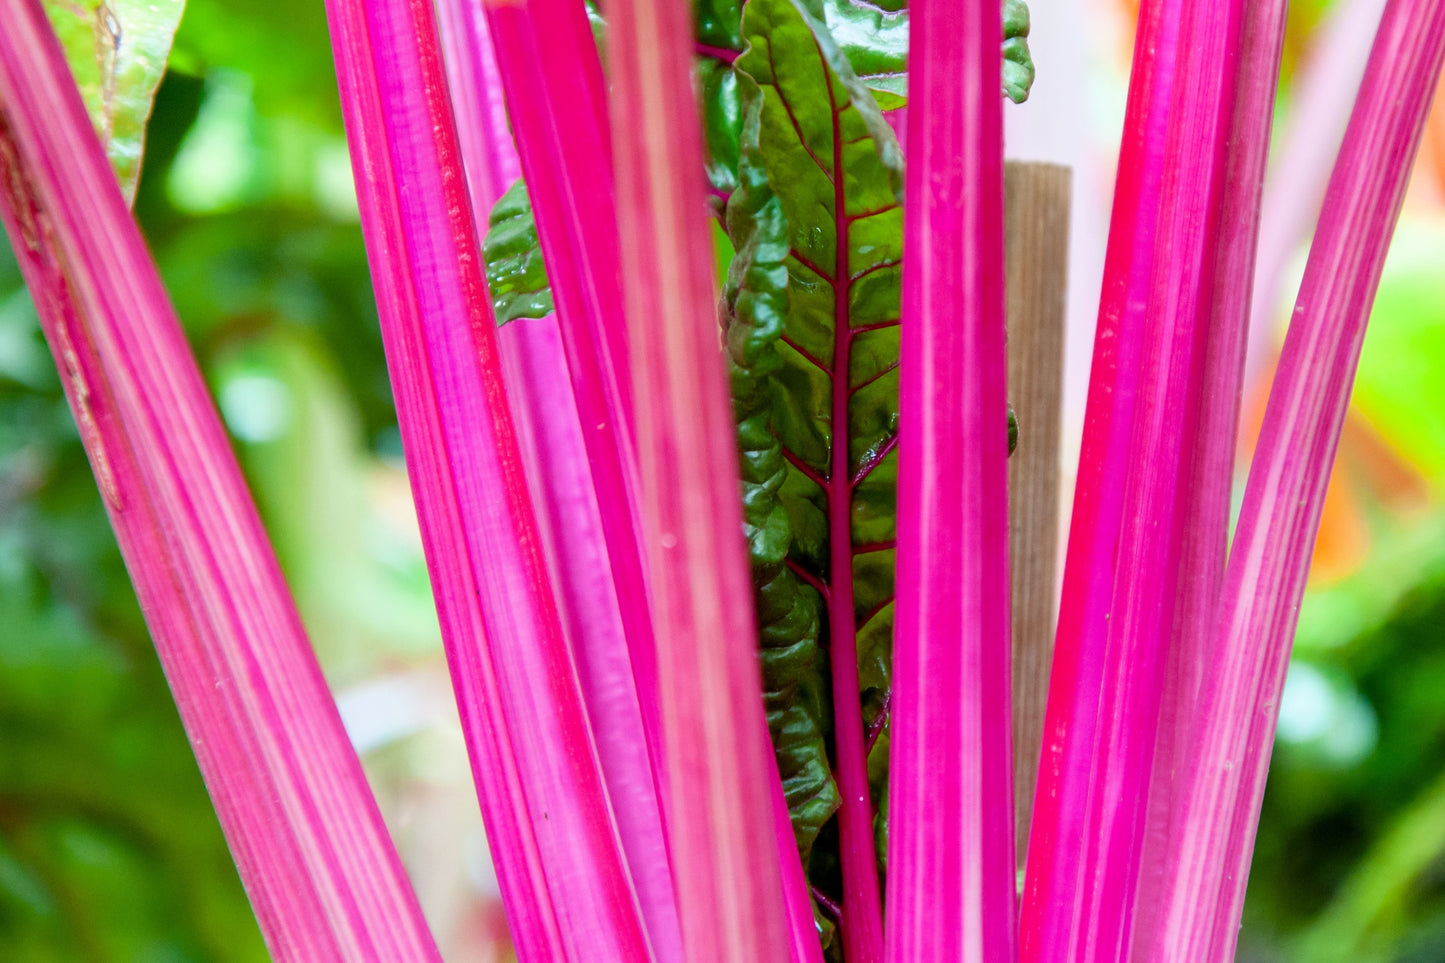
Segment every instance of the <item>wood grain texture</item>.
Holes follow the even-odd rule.
[[[1036,783],[1054,637],[1059,520],[1060,436],[1071,173],[1068,167],[1043,163],[1009,161],[1005,174],[1009,397],[1019,422],[1018,446],[1009,463],[1012,602],[1014,758],[1018,866],[1023,868]]]

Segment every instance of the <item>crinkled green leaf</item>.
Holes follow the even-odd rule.
[[[784,365],[776,348],[788,312],[787,265],[790,243],[781,203],[772,192],[758,153],[761,93],[746,75],[740,75],[746,100],[751,106],[742,136],[742,159],[728,212],[731,239],[736,249],[727,286],[729,347],[734,403],[742,459],[745,531],[753,571],[768,719],[800,854],[807,868],[816,837],[839,806],[839,793],[829,765],[824,734],[830,729],[828,676],[819,643],[824,608],[817,592],[803,583],[787,565],[792,530],[779,494],[790,473],[773,429],[773,377]]]
[[[892,110],[906,105],[908,34],[908,13],[906,0],[825,0],[823,8],[829,32],[847,57],[857,75],[873,92],[881,110]],[[1034,69],[1027,44],[1029,13],[1024,0],[1003,0],[1003,92],[1016,103],[1025,100],[1034,77]]]
[[[1004,92],[1014,103],[1022,103],[1027,97],[1035,77],[1035,69],[1027,43],[1030,26],[1029,12],[1025,0],[1004,0],[1003,17],[1004,34],[1002,71]]]
[[[183,0],[45,0],[44,6],[63,47],[68,62],[127,199],[132,200],[140,171],[146,125],[184,6]]]
[[[847,497],[857,555],[850,577],[854,594],[861,655],[878,663],[865,671],[865,691],[854,695],[876,711],[885,696],[890,656],[896,457],[890,451],[897,427],[897,364],[901,250],[901,158],[896,140],[867,88],[859,81],[822,23],[822,11],[785,0],[749,0],[742,23],[749,46],[736,63],[745,110],[739,185],[728,206],[728,228],[737,250],[728,285],[728,339],[743,460],[747,532],[757,591],[766,672],[780,643],[816,650],[827,611],[817,587],[837,584],[828,569],[829,497]],[[829,685],[822,658],[814,657],[804,683],[818,689],[817,710],[802,713],[821,730],[807,745],[825,768]],[[837,790],[829,775],[829,808],[793,809],[795,828],[804,851],[837,805]],[[845,425],[833,425],[830,411],[835,379],[851,396]],[[848,446],[850,479],[829,482],[833,444]],[[832,852],[805,864],[812,878],[838,861]],[[832,367],[841,350],[847,359],[836,376]],[[779,742],[780,765],[794,761]]]
[[[534,216],[524,180],[519,179],[496,201],[489,219],[489,229],[482,248],[488,282],[498,325],[523,317],[542,318],[554,312],[554,304],[538,239]]]
[[[738,75],[729,62],[713,56],[704,56],[697,59],[705,145],[705,156],[708,178],[715,191],[726,193],[736,189],[740,151],[741,115]]]
[[[741,0],[694,0],[694,20],[698,55],[697,59],[708,176],[714,191],[724,195],[736,188],[742,123],[738,81],[732,63],[743,47],[741,31]]]
[[[735,188],[741,118],[735,71],[729,56],[742,48],[739,5],[733,0],[694,0],[699,56],[698,65],[709,178],[714,190],[724,194]],[[906,106],[906,65],[908,45],[908,16],[906,0],[826,0],[821,10],[829,34],[848,59],[855,73],[871,91],[882,111]],[[1035,73],[1027,42],[1030,23],[1026,0],[1003,0],[1003,92],[1016,103],[1026,100]]]

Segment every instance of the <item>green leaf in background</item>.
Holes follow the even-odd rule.
[[[128,201],[133,200],[140,170],[146,126],[184,5],[181,0],[47,0],[44,6],[66,53],[67,59]]]
[[[906,0],[826,0],[823,7],[828,30],[849,61],[857,75],[874,94],[880,108],[885,111],[906,107],[908,34],[908,13]],[[1024,0],[1003,0],[1003,91],[1013,102],[1020,103],[1026,99],[1034,77],[1034,68],[1027,44],[1029,29],[1029,11]]]
[[[1003,27],[1004,31],[1002,72],[1004,93],[1015,103],[1021,103],[1026,99],[1035,77],[1035,69],[1027,43],[1030,26],[1030,16],[1025,0],[1005,0],[1003,10]]]
[[[828,730],[822,658],[807,656],[820,640],[815,620],[827,621],[821,594],[852,589],[854,612],[846,626],[827,625],[831,647],[855,632],[865,691],[835,698],[859,698],[881,741],[891,653],[898,336],[902,229],[900,151],[877,105],[823,25],[822,8],[783,0],[749,0],[742,22],[749,46],[735,65],[744,78],[745,126],[741,186],[728,205],[728,225],[737,253],[729,283],[728,340],[743,456],[746,514],[766,663],[770,644],[792,643],[805,676],[820,690],[810,714],[826,737]],[[830,572],[829,512],[844,512],[852,523],[853,563],[849,572]],[[814,852],[805,868],[820,891],[835,890],[836,835],[825,835],[827,852]],[[818,835],[814,808],[793,808],[800,844]],[[847,449],[847,478],[833,478],[835,445]],[[848,391],[847,416],[834,423],[833,392]],[[796,762],[779,743],[780,764]],[[873,770],[886,779],[886,765]]]
[[[739,29],[739,5],[733,0],[695,0],[694,13],[697,26],[698,66],[709,178],[715,191],[724,195],[735,187],[739,151],[738,140],[742,122],[733,60],[743,43]],[[907,0],[824,0],[821,14],[829,35],[848,60],[855,74],[871,91],[880,109],[887,111],[906,107],[908,32]],[[1027,41],[1031,22],[1025,0],[1003,0],[1003,93],[1016,103],[1025,101],[1036,74]]]
[[[1439,252],[1445,249],[1445,221],[1406,217],[1401,222],[1390,249],[1362,351],[1352,404],[1389,443],[1438,488],[1445,484],[1445,278],[1439,270]]]
[[[792,544],[792,525],[779,495],[790,473],[773,426],[774,380],[784,366],[778,347],[785,328],[789,304],[787,264],[791,243],[780,200],[771,190],[758,148],[763,94],[748,75],[740,74],[746,107],[738,185],[728,205],[728,225],[735,250],[726,287],[728,351],[741,458],[745,532],[753,574],[767,714],[788,807],[803,866],[812,878],[812,853],[817,837],[839,807],[840,795],[829,764],[825,734],[831,730],[829,672],[819,642],[824,615],[821,597],[787,565]],[[831,942],[833,922],[814,908],[824,946]]]
[[[714,56],[701,56],[697,60],[701,100],[707,174],[712,188],[721,196],[737,188],[742,119],[738,75],[729,62]]]
[[[743,3],[738,0],[694,0],[694,18],[697,41],[700,45],[721,50],[741,51],[743,44],[741,24]]]
[[[693,6],[698,55],[697,60],[708,178],[715,192],[725,195],[736,187],[740,148],[741,110],[737,76],[731,64],[743,47],[740,0],[695,0]]]
[[[489,230],[482,246],[488,284],[498,325],[523,317],[542,318],[554,312],[555,308],[539,243],[534,215],[524,180],[518,179],[495,203],[489,219]]]

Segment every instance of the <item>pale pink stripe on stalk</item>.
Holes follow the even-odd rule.
[[[1232,501],[1235,456],[1264,180],[1284,39],[1288,0],[1255,0],[1244,7],[1235,96],[1229,121],[1231,149],[1226,166],[1215,245],[1212,305],[1205,338],[1199,424],[1184,483],[1184,514],[1178,595],[1161,704],[1135,921],[1135,931],[1151,930],[1161,906],[1164,864],[1175,847],[1181,797],[1191,762],[1188,752],[1195,723],[1199,685],[1211,657],[1212,628],[1222,582]]]
[[[663,815],[660,780],[650,748],[621,603],[629,594],[619,591],[609,557],[603,521],[557,315],[513,319],[498,332],[498,344],[526,471],[551,572],[623,848],[657,960],[679,959],[681,943]],[[520,163],[508,123],[500,76],[483,7],[465,0],[442,0],[438,3],[452,102],[478,230],[484,230],[492,204],[520,174]],[[639,585],[629,596],[646,614],[644,594]],[[650,636],[639,641],[651,647]]]
[[[498,65],[482,5],[471,0],[437,0],[436,7],[442,38],[450,98],[456,122],[461,153],[469,184],[475,223],[483,235],[493,204],[521,174],[520,162],[510,132]]]
[[[1201,720],[1191,747],[1192,776],[1183,814],[1184,834],[1168,873],[1163,923],[1148,959],[1221,963],[1233,959],[1283,683],[1331,467],[1335,456],[1367,322],[1445,52],[1445,0],[1389,0],[1329,190],[1266,413],[1229,562],[1214,637],[1214,657],[1201,699]]]
[[[528,2],[487,2],[486,11],[554,299],[588,458],[602,516],[602,530],[631,655],[649,746],[660,783],[665,787],[658,704],[658,679],[646,566],[640,541],[639,489],[616,223],[606,119],[594,110],[591,95],[583,94],[590,72],[583,61],[598,58],[589,36],[586,48],[577,44],[577,27],[565,25],[568,17],[586,19],[581,4],[564,4],[545,20]]]
[[[684,942],[689,962],[786,960],[790,943],[771,784],[778,777],[766,735],[749,574],[743,542],[738,457],[716,315],[717,293],[702,161],[702,132],[691,80],[693,32],[687,0],[616,0],[607,7],[612,88],[611,108],[622,258],[637,411],[646,547],[651,570],[669,790],[670,828]]]
[[[1142,0],[1121,148],[1060,608],[1020,919],[1020,958],[1027,963],[1051,963],[1063,957],[1070,940],[1081,882],[1079,852],[1082,842],[1113,589],[1116,549],[1123,521],[1124,497],[1145,330],[1148,286],[1155,252],[1169,115],[1177,53],[1180,11],[1178,0]]]
[[[1177,599],[1185,520],[1190,517],[1189,464],[1198,444],[1201,389],[1217,267],[1221,204],[1230,154],[1231,114],[1242,42],[1244,0],[1185,4],[1181,25],[1178,72],[1171,108],[1156,255],[1149,283],[1146,335],[1120,539],[1083,847],[1079,855],[1083,881],[1072,936],[1077,960],[1113,961],[1128,958],[1166,664]]]
[[[576,407],[570,403],[572,387],[556,315],[541,318],[516,318],[498,330],[498,343],[545,544],[611,803],[657,961],[680,960],[682,950],[671,864],[663,822],[662,797],[648,750],[635,678],[601,526],[601,512],[586,456]]]
[[[0,9],[0,212],[32,291],[106,506],[193,748],[270,952],[277,960],[440,960],[323,679],[189,347],[123,198],[39,2],[2,0]]]
[[[650,950],[625,864],[547,571],[508,408],[431,3],[426,0],[332,0],[328,9],[367,242],[401,425],[458,704],[514,938],[524,959],[649,960]]]
[[[902,305],[897,577],[890,759],[888,908],[885,958],[893,963],[992,963],[1016,957],[1015,871],[1011,717],[1002,106],[998,40],[1002,32],[999,3],[964,0],[920,0],[912,5],[910,84]]]

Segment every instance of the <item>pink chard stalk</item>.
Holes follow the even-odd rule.
[[[39,2],[5,0],[0,13],[0,213],[35,301],[100,490],[196,756],[268,946],[278,959],[440,959],[326,686],[198,369]]]
[[[1008,515],[995,509],[1007,503],[1008,422],[1003,277],[1004,234],[1001,75],[996,46],[1002,23],[997,5],[953,0],[923,5],[911,13],[912,97],[908,119],[909,166],[906,193],[901,344],[897,600],[894,658],[887,958],[892,961],[989,961],[1016,958]]]
[[[526,961],[1224,961],[1233,957],[1284,671],[1361,340],[1445,48],[1445,0],[1389,0],[1323,213],[1231,548],[1227,546],[1233,453],[1286,2],[1143,0],[1125,121],[1026,872],[1018,889],[1012,775],[1002,99],[1023,100],[1033,79],[1022,0],[914,0],[911,10],[856,0],[613,0],[594,12],[577,0],[327,0],[337,74],[396,409],[457,703],[517,954]],[[96,477],[209,790],[272,954],[282,960],[428,961],[438,956],[345,734],[183,336],[104,152],[39,0],[0,0],[0,213],[36,302]]]

